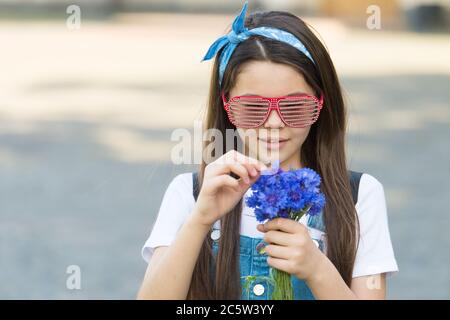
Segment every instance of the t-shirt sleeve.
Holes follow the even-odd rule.
[[[357,277],[385,273],[388,275],[398,272],[398,268],[394,253],[389,230],[385,196],[382,184],[375,178],[368,174],[363,174],[361,177],[356,208],[358,215],[360,227],[360,237],[353,272],[353,277]]]
[[[195,201],[192,195],[192,173],[184,173],[177,176],[172,180],[167,188],[163,197],[157,217],[149,237],[146,241],[141,251],[143,259],[148,263],[150,260],[155,248],[159,246],[169,246],[175,238],[178,231],[191,211]]]

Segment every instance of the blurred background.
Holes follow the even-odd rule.
[[[141,248],[150,233],[167,185],[176,174],[197,169],[192,165],[173,165],[170,158],[172,131],[177,128],[192,130],[194,121],[202,119],[205,110],[212,62],[199,63],[211,43],[225,33],[244,1],[170,0],[118,0],[78,1],[48,0],[0,0],[0,299],[134,299],[143,277],[146,266],[140,255]],[[397,1],[383,0],[249,1],[250,10],[288,10],[300,16],[314,27],[327,46],[343,85],[349,110],[348,156],[351,169],[371,173],[385,186],[391,235],[400,272],[388,279],[388,299],[450,299],[450,211],[450,0]],[[68,289],[69,266],[77,266],[81,272],[81,289]],[[79,29],[74,21],[72,4],[80,9]],[[378,9],[382,20],[378,27],[369,22]]]

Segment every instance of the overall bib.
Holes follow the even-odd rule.
[[[258,252],[258,244],[267,245],[262,238],[254,238],[243,235],[240,235],[240,244],[239,261],[242,293],[241,300],[270,300],[273,292],[274,287],[270,275],[270,267],[267,263],[267,255]],[[295,276],[291,275],[291,280],[294,291],[294,300],[313,300],[314,296],[304,280],[299,279]],[[321,219],[321,215],[308,218],[308,227],[316,229],[310,236],[317,242],[319,247],[323,252],[325,243],[324,238],[319,236],[324,230],[323,224]],[[218,250],[218,245],[220,234],[220,229],[215,229],[210,233],[213,240],[213,253],[216,257]]]
[[[241,297],[242,300],[270,300],[273,292],[273,283],[270,276],[270,268],[267,262],[267,255],[258,253],[258,245],[266,244],[262,238],[254,238],[243,235],[240,235],[239,266],[242,292]],[[307,225],[312,239],[318,246],[321,251],[325,253],[326,249],[326,233],[321,213],[315,216],[307,216]],[[291,281],[294,291],[294,300],[315,300],[314,296],[304,280],[300,279],[295,276],[291,275]],[[355,205],[357,201],[359,185],[362,173],[348,170],[353,201]],[[211,232],[213,255],[217,256],[220,234],[220,229],[213,229]],[[192,177],[193,183],[193,196],[196,201],[199,193],[198,172],[194,172]]]

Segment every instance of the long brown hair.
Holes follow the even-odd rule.
[[[237,46],[227,66],[221,88],[218,79],[219,52],[215,59],[210,85],[209,102],[206,119],[205,129],[215,128],[221,131],[225,138],[226,129],[235,128],[230,122],[223,108],[220,91],[229,92],[233,86],[240,68],[244,63],[252,60],[267,61],[289,65],[300,72],[316,94],[324,93],[324,106],[317,122],[313,124],[307,138],[302,146],[300,155],[302,164],[317,171],[322,177],[322,191],[326,197],[326,205],[323,212],[323,216],[327,237],[327,256],[337,269],[348,286],[351,284],[352,272],[356,253],[358,224],[356,212],[352,198],[345,153],[346,111],[337,74],[327,50],[310,29],[301,19],[290,13],[278,11],[254,12],[246,17],[245,26],[250,29],[262,26],[272,27],[288,31],[302,41],[314,59],[315,64],[296,49],[287,44],[258,36],[253,36]],[[217,256],[215,260],[212,253],[212,241],[209,236],[205,238],[194,270],[187,299],[239,299],[241,294],[239,266],[239,246],[242,198],[233,209],[221,219],[221,234]],[[199,172],[199,182],[201,187],[206,162],[202,162]],[[228,151],[225,143],[223,153]]]

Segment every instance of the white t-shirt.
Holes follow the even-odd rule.
[[[357,202],[355,206],[358,215],[360,227],[360,240],[356,255],[353,272],[353,277],[363,276],[383,273],[392,274],[399,270],[396,262],[390,237],[383,185],[371,175],[364,173],[361,177]],[[177,233],[188,215],[192,212],[195,202],[193,195],[192,173],[188,172],[176,176],[169,185],[164,195],[157,218],[150,235],[142,249],[142,258],[148,263],[156,246],[169,246],[175,238]],[[242,214],[240,234],[255,238],[263,238],[264,234],[256,230],[257,221],[252,208],[247,207],[244,200]],[[311,236],[320,236],[320,230],[308,228]],[[305,215],[300,221],[306,226],[307,219]],[[214,228],[220,228],[220,220],[214,224]],[[251,194],[250,188],[244,196]]]

